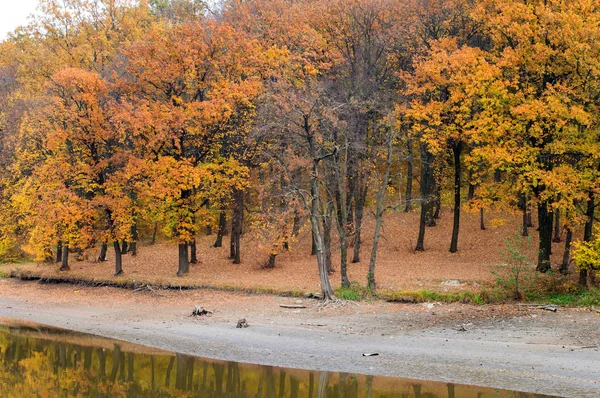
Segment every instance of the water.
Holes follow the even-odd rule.
[[[350,374],[298,370],[218,361],[164,351],[89,335],[35,325],[0,324],[0,397],[227,397],[280,398],[313,397],[318,398],[433,397],[542,397],[542,395],[529,394],[478,387],[435,382]]]

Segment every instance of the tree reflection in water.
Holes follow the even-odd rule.
[[[541,396],[461,385],[326,372],[304,371],[208,360],[182,354],[175,354],[89,336],[40,327],[16,328],[0,326],[0,397],[50,396],[55,397],[178,397],[295,398],[306,397],[310,398],[439,397],[539,397]]]

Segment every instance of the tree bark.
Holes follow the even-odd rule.
[[[62,259],[62,241],[59,240],[57,243],[56,261],[58,263],[60,263]]]
[[[131,226],[131,235],[132,239],[129,246],[129,251],[133,257],[137,255],[137,242],[139,237],[138,234],[137,227],[135,224]]]
[[[433,171],[432,167],[433,157],[429,152],[426,144],[421,144],[420,152],[421,164],[421,179],[420,183],[421,209],[419,227],[419,232],[415,249],[415,251],[424,251],[424,243],[425,231],[428,217],[431,215],[431,195],[433,175]]]
[[[121,252],[122,254],[126,254],[128,251],[128,243],[124,238],[122,241],[121,248]]]
[[[192,264],[196,264],[198,263],[197,254],[197,250],[196,239],[194,238],[193,237],[190,243],[190,263]]]
[[[485,223],[485,213],[483,208],[480,208],[480,229],[482,230],[486,230]]]
[[[119,275],[123,274],[122,265],[122,252],[118,240],[113,241],[113,245],[115,253],[115,276],[119,276]]]
[[[528,208],[526,197],[523,193],[522,195],[520,195],[519,199],[523,213],[522,214],[522,236],[525,237],[529,236],[528,229],[529,225]]]
[[[552,236],[553,214],[551,210],[549,209],[547,201],[541,201],[538,205],[539,238],[539,243],[538,262],[536,270],[543,273],[547,272],[551,267],[550,259],[551,251]]]
[[[586,213],[587,218],[584,229],[584,241],[589,242],[593,239],[593,226],[595,210],[595,197],[594,192],[590,190],[588,194],[587,208]],[[581,288],[586,288],[588,284],[588,275],[589,271],[586,269],[581,269],[579,272],[579,284]]]
[[[461,159],[460,159],[463,146],[462,142],[453,145],[454,167],[454,213],[452,237],[451,241],[450,250],[451,254],[457,252],[458,248],[458,242],[460,223],[461,192],[461,178],[462,174],[461,165]]]
[[[323,241],[325,253],[326,266],[327,270],[330,274],[334,272],[331,259],[331,235],[332,223],[333,209],[333,205],[332,201],[328,201],[326,213],[323,218]]]
[[[234,264],[239,264],[241,261],[240,245],[243,223],[244,197],[244,191],[236,189],[233,193],[234,203],[230,241],[230,257],[233,261]]]
[[[376,295],[376,287],[375,268],[379,241],[384,212],[385,212],[384,205],[384,201],[385,193],[390,175],[393,158],[393,142],[394,136],[390,133],[387,151],[387,158],[385,174],[380,186],[377,196],[376,215],[375,213],[376,222],[370,261],[369,266],[369,272],[367,277],[368,287],[372,295]]]
[[[189,272],[189,263],[188,244],[186,243],[179,243],[178,247],[179,251],[179,258],[178,271],[177,275],[180,277]]]
[[[553,237],[552,241],[556,243],[560,243],[562,241],[561,238],[560,216],[560,209],[556,209],[553,213],[554,213],[554,226]]]
[[[407,142],[407,149],[408,153],[407,160],[407,175],[406,192],[405,196],[406,204],[404,212],[410,212],[412,209],[412,188],[414,176],[413,167],[413,142],[409,139]]]
[[[568,270],[570,262],[570,252],[571,244],[573,236],[573,233],[571,229],[567,227],[567,231],[566,236],[564,249],[562,262],[560,268],[559,267],[559,272],[564,275],[568,273]]]
[[[222,247],[223,238],[227,233],[227,224],[226,215],[225,211],[221,210],[219,213],[219,223],[216,240],[213,246],[213,247],[218,248]]]
[[[347,266],[348,244],[347,238],[348,228],[346,215],[347,207],[347,199],[344,195],[343,187],[339,182],[339,175],[338,178],[338,183],[335,190],[335,197],[337,209],[336,213],[337,221],[337,227],[340,240],[340,265],[341,285],[344,287],[350,287],[350,282],[347,275]]]
[[[61,260],[61,265],[59,269],[59,271],[69,271],[70,269],[68,262],[69,254],[69,245],[64,244],[62,245]]]
[[[366,199],[368,187],[366,182],[363,182],[363,187],[357,186],[356,198],[355,201],[355,229],[353,255],[352,263],[356,263],[360,262],[360,247],[362,242],[361,239],[361,234],[364,211],[364,207]]]
[[[153,230],[152,237],[150,245],[155,245],[157,237],[158,228],[158,224],[156,221],[154,224]]]
[[[102,242],[100,252],[98,259],[99,262],[103,262],[107,261],[106,257],[107,255],[108,245],[106,242]]]

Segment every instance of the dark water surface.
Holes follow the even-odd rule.
[[[38,325],[0,324],[0,397],[231,397],[280,398],[313,397],[317,398],[426,397],[543,397],[539,395],[445,383],[339,373],[297,370],[219,361],[163,351],[133,344]]]

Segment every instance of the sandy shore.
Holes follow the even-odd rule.
[[[41,285],[37,283],[0,279],[0,317],[32,321],[164,349],[210,358],[297,368],[393,376],[476,385],[552,395],[579,397],[600,396],[600,315],[589,311],[560,309],[557,313],[539,310],[518,311],[514,305],[497,306],[392,304],[379,302],[367,303],[342,303],[325,305],[313,300],[303,300],[304,309],[283,309],[279,304],[295,304],[297,299],[260,295],[248,295],[210,291],[149,291],[137,292],[108,288],[95,288],[66,285]],[[215,312],[211,317],[189,317],[191,310],[197,303]],[[246,318],[251,327],[242,330],[235,327],[239,318]],[[379,356],[365,357],[361,354],[377,352]]]

